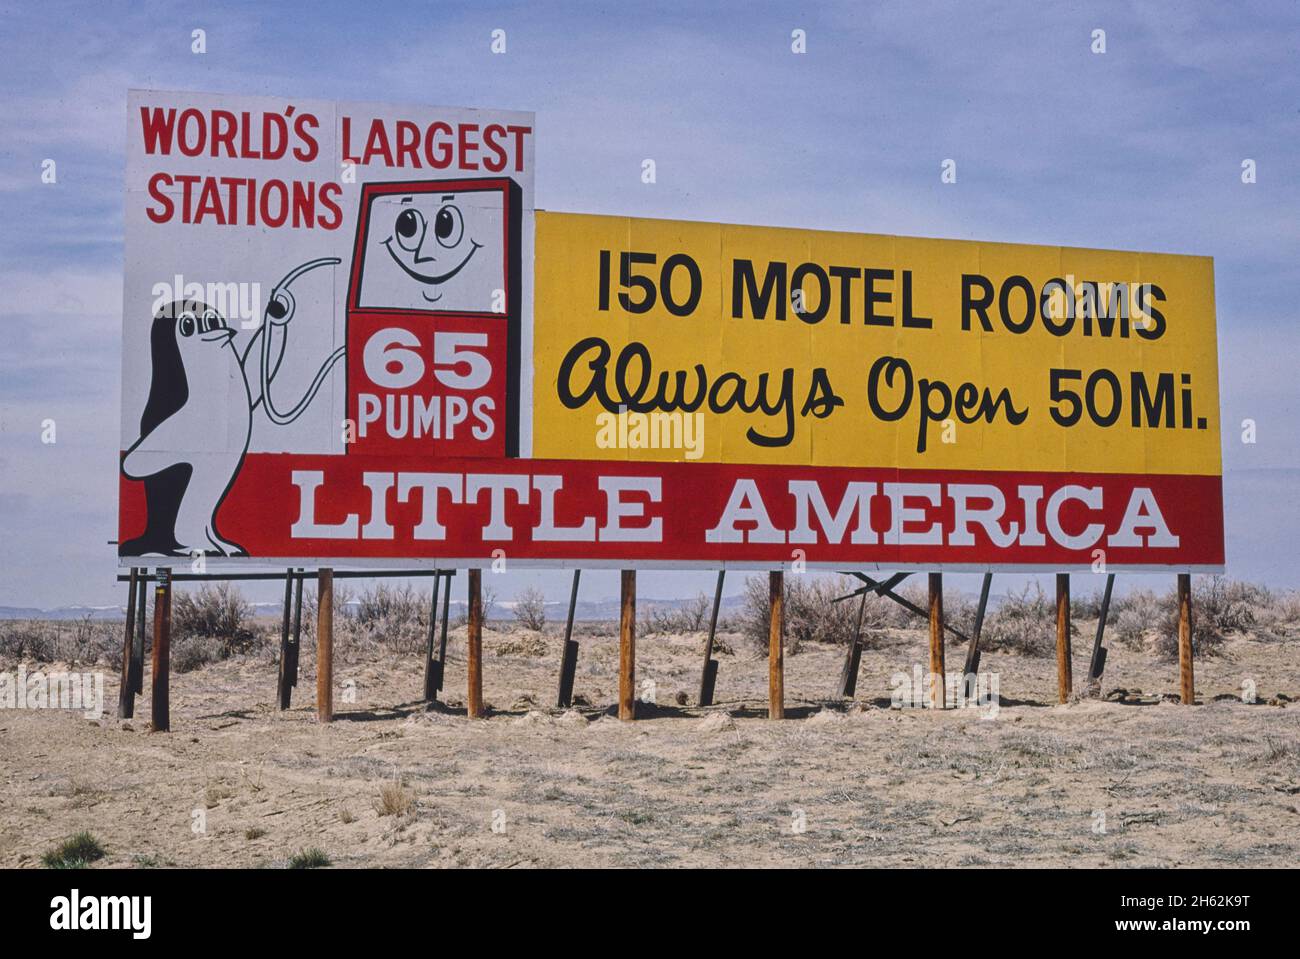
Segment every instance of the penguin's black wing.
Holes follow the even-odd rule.
[[[155,316],[150,330],[151,374],[150,389],[140,421],[140,437],[123,456],[121,468],[126,477],[143,479],[147,511],[146,528],[142,534],[119,544],[119,556],[135,556],[155,554],[178,555],[181,547],[174,536],[176,516],[193,471],[192,465],[169,454],[144,453],[141,445],[168,449],[166,434],[155,436],[168,420],[184,406],[190,394],[176,337],[176,318],[184,311],[196,308],[192,302],[180,301],[168,305]]]

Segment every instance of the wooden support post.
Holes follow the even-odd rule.
[[[784,719],[784,575],[782,571],[770,571],[769,579],[769,719]]]
[[[288,710],[290,703],[290,686],[287,669],[290,659],[290,638],[294,574],[292,569],[286,570],[284,600],[283,604],[281,628],[281,638],[277,689],[279,710]]]
[[[467,714],[469,718],[481,718],[484,714],[482,687],[482,622],[481,569],[469,569],[467,574],[468,586],[467,661]]]
[[[977,608],[971,636],[969,642],[963,671],[964,693],[967,700],[974,700],[976,693],[976,678],[978,674],[981,655],[979,641],[986,612],[992,577],[992,572],[984,573],[979,602]]]
[[[1107,656],[1107,649],[1103,645],[1104,630],[1106,625],[1115,577],[1115,573],[1109,573],[1107,578],[1102,599],[1089,670],[1089,681],[1098,684],[1098,693],[1100,689],[1099,682],[1101,678]]]
[[[712,656],[726,570],[719,570],[716,581],[714,602],[712,607],[709,631],[706,643],[703,668],[698,698],[699,706],[710,706],[713,702],[718,664]]]
[[[1179,610],[1178,637],[1181,703],[1187,705],[1193,705],[1195,700],[1192,636],[1192,602],[1191,577],[1189,573],[1179,573],[1177,582],[1178,606]]]
[[[136,636],[132,649],[132,657],[130,677],[131,683],[131,690],[134,695],[143,695],[144,650],[146,634],[148,581],[147,568],[141,568],[137,591]]]
[[[634,570],[622,570],[621,575],[619,687],[618,712],[620,720],[629,721],[635,719],[635,658],[636,574]]]
[[[152,695],[151,699],[152,727],[154,732],[166,732],[170,730],[169,693],[169,655],[171,616],[171,589],[170,570],[161,567],[157,572],[155,603],[152,658]]]
[[[286,569],[284,597],[282,608],[281,634],[282,646],[287,645],[291,626],[293,575],[293,568]]]
[[[441,672],[441,662],[436,659],[435,654],[437,631],[438,600],[442,576],[435,575],[429,611],[429,620],[427,632],[423,700],[426,704],[435,702],[441,683],[441,675],[434,675]]]
[[[333,569],[321,568],[318,572],[318,611],[317,634],[317,721],[323,723],[333,722],[333,638],[332,634],[333,620]]]
[[[449,606],[453,573],[449,571],[442,574],[446,581],[443,591],[443,600],[438,658],[439,667],[437,671],[437,690],[441,691],[444,687],[446,653],[448,640]]]
[[[1072,659],[1070,629],[1071,625],[1070,596],[1070,581],[1068,573],[1057,573],[1056,578],[1056,640],[1058,675],[1058,702],[1062,704],[1067,703],[1072,692]]]
[[[572,702],[572,693],[575,675],[578,650],[578,644],[572,637],[581,570],[575,568],[573,577],[563,642],[561,667],[557,695],[557,708],[568,708]]]
[[[125,611],[126,615],[123,637],[123,644],[118,711],[117,715],[121,719],[133,719],[134,701],[134,691],[132,687],[132,664],[134,656],[136,601],[137,589],[143,589],[144,585],[138,582],[139,570],[133,567],[130,571],[128,594],[128,600]]]
[[[304,570],[299,569],[295,579],[294,619],[290,647],[290,661],[288,672],[290,686],[296,688],[298,676],[299,658],[301,646],[301,630],[304,578]]]
[[[931,704],[933,708],[942,709],[946,708],[946,693],[944,649],[943,637],[944,625],[941,573],[928,573],[929,597],[929,614],[930,640],[929,644],[930,664]]]
[[[856,620],[855,630],[851,640],[840,679],[838,694],[840,698],[852,699],[855,695],[857,676],[860,668],[861,650],[861,632],[866,600],[868,593],[864,591],[861,595]]]

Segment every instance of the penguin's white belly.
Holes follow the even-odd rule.
[[[215,529],[216,514],[239,469],[246,451],[251,428],[251,400],[243,369],[234,351],[223,349],[229,360],[219,369],[206,369],[197,377],[187,368],[190,392],[186,403],[171,419],[171,424],[184,439],[184,445],[178,448],[190,451],[191,475],[178,510],[175,533],[177,540],[186,552],[230,551],[235,547],[219,538]]]

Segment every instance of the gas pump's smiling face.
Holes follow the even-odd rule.
[[[454,194],[415,194],[401,198],[389,236],[382,242],[389,255],[406,274],[429,289],[420,291],[424,301],[435,302],[442,298],[441,285],[455,277],[469,262],[482,245],[468,235],[462,213],[456,203]]]

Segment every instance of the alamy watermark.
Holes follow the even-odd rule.
[[[617,413],[602,411],[596,415],[596,446],[601,449],[681,449],[686,460],[698,460],[703,456],[704,430],[704,415],[702,411],[684,412],[680,410],[644,412],[629,411],[625,405],[620,405]]]
[[[19,665],[17,672],[0,672],[0,709],[64,709],[81,710],[87,719],[100,719],[104,712],[104,676],[103,672],[79,673],[66,671],[48,672],[39,670],[29,673],[25,665]]]
[[[156,317],[173,308],[173,304],[189,301],[204,304],[214,310],[227,322],[239,322],[241,327],[246,330],[258,328],[262,322],[262,305],[261,284],[257,282],[209,282],[204,284],[193,281],[187,282],[182,274],[175,274],[169,282],[155,283],[150,291],[153,297],[152,314]]]
[[[899,671],[890,676],[891,696],[891,708],[934,708],[939,701],[949,708],[974,708],[984,710],[981,719],[995,719],[1000,709],[1000,674],[993,672],[970,673],[952,672],[945,674],[925,672],[920,664],[916,664],[910,673]]]

